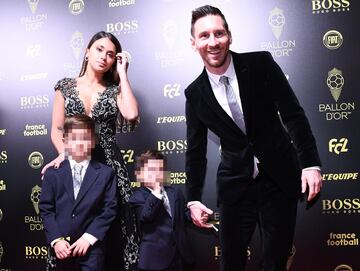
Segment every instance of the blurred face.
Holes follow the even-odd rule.
[[[88,67],[90,67],[95,71],[104,73],[109,70],[115,61],[116,59],[116,48],[114,44],[112,43],[110,39],[106,38],[101,38],[93,43],[89,49],[87,49],[87,51],[86,55],[88,58]]]
[[[232,41],[231,38],[231,33],[226,31],[221,17],[217,15],[208,15],[197,20],[194,25],[193,37],[191,37],[191,43],[194,50],[198,51],[203,61],[206,68],[211,72],[215,74],[223,74],[229,66],[230,62],[229,47]]]
[[[95,140],[89,128],[75,128],[77,129],[72,129],[65,135],[64,142],[65,150],[69,157],[73,159],[78,162],[80,162],[83,160],[91,158],[91,153],[95,146]]]
[[[162,184],[164,181],[164,162],[163,160],[155,159],[149,159],[144,165],[144,167],[140,169],[140,172],[137,172],[137,177],[138,181],[145,183],[145,184],[150,183],[158,182]]]

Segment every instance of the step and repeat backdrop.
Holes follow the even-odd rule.
[[[60,78],[78,76],[87,43],[95,32],[103,30],[113,33],[131,57],[129,77],[141,110],[141,123],[134,133],[117,134],[118,143],[133,181],[134,158],[142,151],[149,148],[157,149],[167,155],[172,184],[184,189],[185,184],[184,159],[186,148],[186,120],[184,114],[184,88],[202,72],[203,65],[199,56],[190,47],[190,27],[191,11],[198,6],[209,4],[219,7],[225,15],[231,28],[233,39],[232,50],[239,52],[269,50],[282,68],[306,112],[316,138],[323,163],[322,171],[324,184],[320,197],[310,205],[304,200],[299,203],[297,227],[293,250],[288,263],[294,271],[340,271],[360,270],[359,246],[360,230],[359,137],[359,97],[360,77],[358,73],[360,60],[360,9],[358,0],[207,0],[58,0],[0,0],[0,247],[0,271],[44,270],[47,254],[42,222],[38,207],[42,184],[40,173],[42,166],[55,157],[56,153],[50,139],[51,118],[55,84]],[[199,230],[189,225],[189,231],[197,259],[196,271],[218,271],[221,252],[217,233],[212,230]],[[219,142],[215,135],[209,133],[207,178],[203,202],[215,210],[215,220],[219,220],[216,206],[215,178],[219,155]],[[261,256],[259,234],[256,233],[248,250],[249,270],[258,270]]]

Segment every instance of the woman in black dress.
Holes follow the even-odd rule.
[[[42,174],[50,166],[57,168],[64,159],[65,155],[62,139],[63,133],[62,129],[65,117],[77,114],[86,114],[93,118],[96,122],[99,141],[95,149],[93,158],[113,168],[117,174],[118,195],[119,207],[117,219],[110,229],[107,240],[106,269],[110,271],[135,270],[138,256],[138,237],[136,231],[134,217],[127,203],[132,191],[126,167],[116,143],[116,122],[120,123],[122,133],[132,131],[138,122],[138,105],[128,80],[127,71],[129,63],[127,57],[122,51],[120,43],[112,34],[102,31],[95,34],[88,44],[79,76],[75,78],[64,78],[58,81],[55,87],[55,94],[52,118],[51,138],[54,145],[59,154],[56,158],[44,167]],[[51,269],[54,265],[54,258],[49,256],[47,268]]]

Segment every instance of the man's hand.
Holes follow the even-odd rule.
[[[59,259],[64,259],[70,257],[71,254],[70,245],[66,240],[60,240],[55,243],[54,248],[56,256]]]
[[[320,171],[321,170],[313,169],[309,169],[305,170],[302,170],[302,177],[301,175],[302,183],[302,193],[305,193],[308,184],[309,187],[308,200],[309,201],[310,201],[320,192],[322,185],[322,177]]]
[[[77,241],[70,246],[70,250],[73,250],[72,255],[73,256],[84,256],[87,252],[88,248],[90,247],[90,243],[82,237],[80,237]]]
[[[207,223],[209,216],[209,215],[213,214],[213,211],[201,203],[199,202],[193,204],[189,207],[191,215],[192,220],[195,225],[199,227],[210,228],[212,228],[212,225],[208,223]]]

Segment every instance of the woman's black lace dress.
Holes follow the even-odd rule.
[[[107,240],[106,265],[106,271],[137,270],[136,266],[138,258],[139,240],[137,235],[135,218],[128,204],[127,203],[132,192],[127,170],[120,152],[116,144],[116,124],[119,114],[116,102],[116,98],[118,93],[118,88],[115,84],[107,87],[100,95],[97,101],[92,108],[90,115],[96,122],[96,130],[99,141],[94,151],[92,158],[101,162],[113,168],[117,174],[118,197],[119,205],[117,218],[109,231]],[[70,116],[77,114],[85,114],[85,108],[83,103],[80,99],[76,87],[77,83],[75,78],[65,78],[57,82],[55,89],[56,91],[60,91],[65,101],[65,115]],[[122,132],[127,132],[133,130],[134,125],[121,118],[121,128]],[[49,271],[54,264],[54,258],[49,256],[47,267]]]

